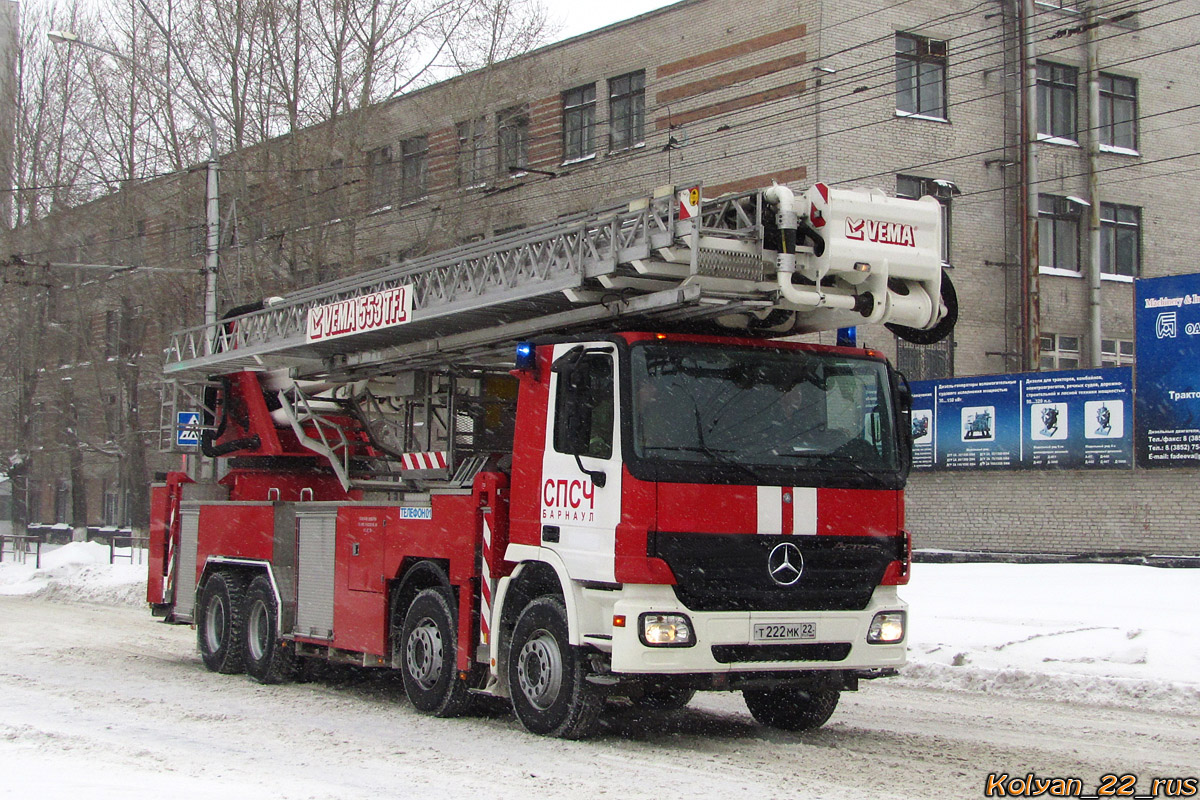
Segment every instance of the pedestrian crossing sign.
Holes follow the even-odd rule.
[[[193,411],[177,412],[176,441],[176,446],[198,446],[200,442],[200,413]]]

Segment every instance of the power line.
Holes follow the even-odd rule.
[[[291,205],[311,201],[313,197],[318,197],[333,192],[345,192],[347,186],[352,186],[356,181],[334,185],[320,190],[314,194],[301,197],[297,197],[287,198],[268,208],[273,209],[282,208]],[[554,194],[558,194],[575,193],[585,191],[589,188],[594,188],[600,184],[600,181],[589,184],[579,185],[552,190],[549,193],[543,192],[538,196],[543,199]],[[830,132],[825,135],[834,135],[860,129],[892,120],[890,118],[886,120],[877,120],[837,131]],[[436,210],[420,215],[410,215],[400,222],[405,223],[419,222],[424,219],[429,220],[433,219],[437,212]],[[297,172],[323,172],[332,169],[339,169],[343,170],[356,167],[343,166],[338,168],[330,167],[306,168],[293,170]],[[386,225],[395,224],[390,220],[386,222],[381,221],[374,225],[358,226],[359,232],[368,232],[374,228]],[[930,162],[920,166],[927,166],[959,160],[970,156],[961,155]],[[660,166],[645,172],[641,175],[651,175],[659,173],[663,170]],[[368,191],[369,187],[359,185],[350,191],[351,193]],[[879,61],[886,61],[890,63],[894,60],[894,54],[889,54],[885,57],[876,60]],[[794,116],[796,113],[796,109],[789,109],[779,116]],[[1123,63],[1129,63],[1146,58],[1153,57],[1159,53],[1151,56],[1141,56],[1135,59],[1130,59]],[[849,98],[856,94],[862,93],[851,91],[839,96],[845,98]],[[761,120],[758,119],[744,123],[737,123],[739,126],[743,124],[760,124]],[[723,131],[724,136],[732,138],[736,133],[733,131]],[[1157,7],[1161,8],[1179,1],[1178,0],[1170,0]],[[917,167],[901,167],[895,171],[908,171]],[[857,48],[863,46],[861,43],[840,52],[846,52]],[[890,35],[871,41],[878,42],[892,38]],[[972,33],[953,38],[965,38],[969,36],[975,35],[979,32],[972,32]],[[959,12],[963,15],[981,7],[977,5],[966,12]],[[974,102],[984,98],[975,97],[963,102]],[[968,73],[954,77],[960,79],[976,73]],[[797,140],[788,141],[782,142],[783,145],[796,143]],[[840,99],[836,95],[834,98],[822,98],[826,101]],[[1162,52],[1174,52],[1185,47],[1181,47]],[[730,155],[744,155],[747,151],[742,151]],[[1113,35],[1124,35],[1127,31],[1122,31]],[[853,80],[848,79],[847,83],[858,80],[856,75]],[[893,4],[896,6],[903,5],[903,1],[902,3]],[[174,230],[186,230],[189,228],[182,228]],[[943,15],[947,17],[957,16],[955,15]],[[230,171],[239,171],[236,167]],[[1048,25],[1044,28],[1049,29],[1052,25]],[[844,23],[834,23],[835,26]],[[862,102],[862,100],[856,100],[853,102]],[[651,155],[649,152],[642,155]],[[166,231],[163,233],[169,233],[173,231]],[[1004,38],[1000,36],[1000,41]],[[252,171],[247,168],[247,172]],[[1156,23],[1159,24],[1168,24],[1166,23]],[[752,109],[746,109],[747,112]],[[281,172],[276,169],[275,172]],[[287,171],[281,171],[286,174]],[[124,237],[127,239],[133,237]],[[963,62],[955,62],[960,64]]]

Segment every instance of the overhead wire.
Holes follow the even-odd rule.
[[[345,195],[348,187],[354,187],[349,193],[370,191],[371,187],[362,185],[365,181],[356,180],[336,183],[318,190],[314,193],[302,196],[285,198],[279,202],[268,206],[261,210],[270,211],[301,203],[308,203],[321,196],[335,192]],[[369,232],[374,228],[397,224],[418,224],[435,219],[441,208],[416,215],[409,214],[401,221],[381,220],[376,224],[359,225],[356,232]],[[995,51],[986,51],[986,47],[997,42],[1004,43],[1006,35],[1002,31],[1001,35],[976,44],[974,49],[985,51],[973,59],[964,60],[958,57],[965,51],[957,49],[951,51],[956,58],[954,64],[959,69],[963,64],[995,55]],[[268,168],[260,171],[278,174],[286,174],[290,172],[303,173],[321,173],[333,170],[363,169],[369,165],[343,165],[337,167],[329,166],[296,168],[283,170]],[[596,187],[602,183],[608,184],[607,178],[590,184],[580,185],[576,182],[569,186],[539,192],[539,199],[545,199],[556,194],[577,194]],[[972,156],[960,154],[955,156],[906,167],[902,167],[879,174],[900,173],[961,160]],[[867,43],[857,43],[840,51],[823,56],[819,61],[826,62],[835,55],[855,50],[871,44],[876,44],[893,39],[892,34],[871,40]],[[951,19],[967,15],[981,8],[985,4],[978,4],[966,10],[945,15],[917,26],[921,28],[927,28],[939,19]],[[824,134],[828,136],[850,132],[893,120],[892,116],[882,120],[875,120]],[[1189,44],[1157,53],[1135,57],[1120,63],[1126,64],[1185,49]],[[895,52],[891,52],[864,64],[887,62],[889,75],[894,66]],[[853,98],[864,93],[853,89],[838,96],[821,98],[826,103],[843,98]],[[1128,3],[1117,0],[1107,7],[1111,9],[1124,9],[1138,7],[1138,2]],[[1051,20],[1041,27],[1040,32],[1051,30],[1061,30],[1061,21]],[[859,72],[849,76],[842,82],[843,86],[861,82],[863,73]],[[723,130],[712,131],[706,135],[732,137],[736,136],[736,131],[727,128]],[[777,115],[782,118],[794,118],[799,109],[792,107],[781,110]],[[178,228],[159,231],[157,235],[165,235],[184,231],[193,230],[195,226],[190,225]],[[1185,15],[1184,17],[1168,20],[1137,29],[1144,30],[1148,27],[1174,23],[1182,19],[1186,19],[1196,15]],[[752,120],[747,120],[733,125],[762,125],[764,117],[757,116]],[[1166,0],[1156,5],[1151,5],[1144,10],[1161,8],[1171,5],[1181,0]],[[258,171],[251,168],[226,167],[226,171],[251,173]],[[975,73],[957,73],[953,75],[947,75],[947,80],[960,80]],[[662,166],[655,166],[640,175],[651,176],[662,172]],[[978,35],[981,31],[974,31],[955,37],[950,37],[950,41],[957,39],[966,39],[972,36]],[[962,101],[958,101],[948,105],[958,105],[969,102],[977,102],[985,97],[976,96]],[[760,110],[761,106],[749,109],[741,109],[731,114],[750,113]],[[1122,29],[1105,38],[1123,35],[1132,31],[1132,29]],[[878,98],[878,97],[853,99],[850,105]],[[891,79],[873,88],[892,87],[893,83]],[[986,151],[979,151],[975,156],[993,152],[1004,148],[993,148]],[[129,239],[134,237],[117,237],[104,243],[108,243]],[[631,157],[654,155],[654,152],[643,152],[639,154],[635,153]],[[733,152],[725,157],[747,154],[752,151]],[[902,0],[888,8],[904,5],[908,0]],[[801,140],[781,141],[783,145],[796,143]],[[834,23],[827,27],[836,27],[846,21]],[[843,107],[837,107],[824,111],[839,110]],[[164,173],[163,177],[178,173]],[[326,220],[315,224],[329,224]],[[707,134],[700,134],[693,141]],[[1116,65],[1110,64],[1109,69]],[[987,97],[994,97],[995,93]],[[633,177],[640,177],[636,173]]]

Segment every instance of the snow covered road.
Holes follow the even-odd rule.
[[[378,673],[339,672],[309,684],[263,687],[246,678],[207,673],[197,657],[192,629],[154,622],[142,608],[55,602],[41,598],[3,596],[0,607],[0,798],[123,798],[147,794],[177,798],[348,798],[352,797],[539,798],[938,798],[981,797],[988,772],[1079,778],[1091,789],[1104,773],[1137,774],[1144,789],[1149,779],[1200,774],[1200,706],[1155,702],[1153,709],[1024,698],[1021,691],[963,691],[934,688],[933,672],[866,685],[859,694],[848,694],[827,728],[801,736],[762,728],[753,722],[737,695],[700,695],[685,711],[663,716],[616,715],[596,741],[567,742],[528,735],[508,713],[444,721],[419,715],[408,705],[398,681]]]

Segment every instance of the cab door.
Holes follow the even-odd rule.
[[[620,438],[617,434],[617,363],[614,344],[604,342],[555,345],[551,379],[549,416],[544,449],[541,494],[541,546],[558,554],[574,579],[615,582],[615,532],[621,517],[621,467]]]

